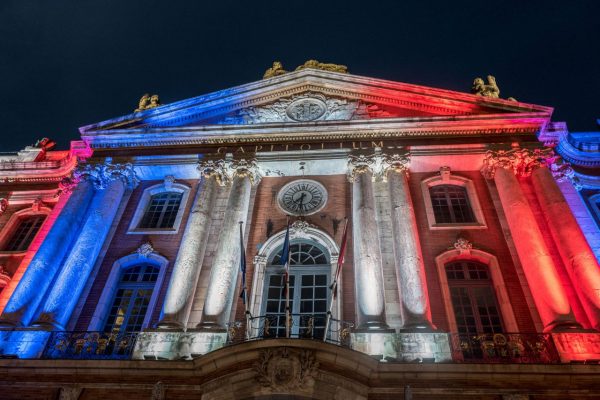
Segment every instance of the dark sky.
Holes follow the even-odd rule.
[[[129,113],[144,92],[159,93],[163,104],[260,79],[273,60],[280,59],[289,70],[309,59],[348,65],[350,73],[467,92],[475,76],[496,75],[503,97],[513,96],[522,101],[555,107],[554,120],[567,120],[571,131],[596,130],[595,120],[600,116],[600,1],[552,1],[530,0],[461,2],[453,1],[291,1],[213,0],[209,1],[147,0],[0,0],[0,113],[3,123],[0,139],[0,151],[18,150],[44,136],[55,138],[61,148],[67,148],[70,140],[78,138],[78,127]]]

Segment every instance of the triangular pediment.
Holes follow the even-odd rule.
[[[81,128],[82,135],[100,131],[152,129],[220,125],[248,125],[282,123],[296,124],[338,121],[423,119],[464,116],[487,116],[495,114],[533,114],[549,116],[553,112],[551,108],[500,99],[494,99],[457,92],[320,70],[306,69],[284,75],[157,107]]]

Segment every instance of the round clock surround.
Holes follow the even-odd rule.
[[[321,210],[326,204],[328,196],[327,191],[323,185],[317,181],[306,179],[298,179],[284,185],[280,190],[277,196],[277,204],[287,214],[299,216],[311,215]]]

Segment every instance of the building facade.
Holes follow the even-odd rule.
[[[551,122],[552,108],[499,98],[495,80],[476,80],[470,94],[350,75],[343,66],[310,61],[291,73],[275,62],[263,80],[162,106],[156,96],[144,95],[134,113],[80,128],[81,137],[68,152],[54,152],[41,146],[2,158],[1,274],[0,387],[3,398],[118,399],[437,399],[588,399],[600,397],[600,199],[598,133],[569,133],[564,123]]]

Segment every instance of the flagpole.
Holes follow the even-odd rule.
[[[243,235],[243,221],[239,221],[240,233],[240,241],[241,261],[242,285],[242,289],[243,301],[245,309],[246,329],[246,340],[250,340],[250,328],[251,330],[250,321],[250,313],[248,309],[248,301],[246,279],[246,272],[245,249]]]
[[[286,338],[290,338],[291,320],[289,301],[289,272],[291,256],[291,247],[289,243],[289,237],[288,238],[288,250],[286,268],[286,326]],[[289,235],[289,216],[287,222],[287,234]]]
[[[332,298],[327,312],[326,321],[323,339],[324,343],[327,339],[327,335],[331,321],[332,312],[334,303],[337,297],[337,283],[340,272],[344,261],[345,251],[347,236],[347,227],[348,219],[346,216],[345,222],[340,249],[338,260],[334,277],[333,282],[330,287],[332,291]]]

